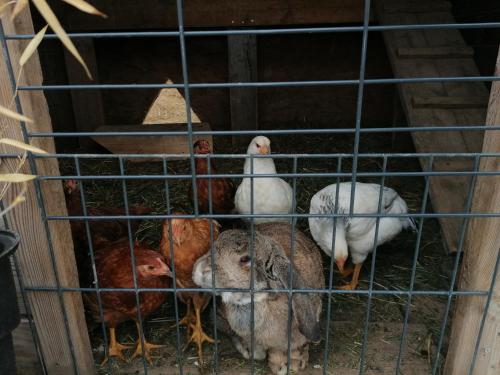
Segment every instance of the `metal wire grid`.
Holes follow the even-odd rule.
[[[337,294],[367,295],[368,299],[365,317],[359,372],[363,375],[372,297],[376,295],[407,295],[405,314],[396,368],[399,375],[407,331],[412,296],[448,296],[440,334],[436,359],[431,372],[436,375],[440,362],[440,354],[452,300],[455,296],[485,296],[486,300],[469,375],[473,371],[488,309],[500,263],[500,254],[497,258],[490,288],[486,291],[455,290],[455,283],[461,254],[469,219],[473,217],[500,217],[498,212],[470,212],[476,176],[495,176],[499,172],[477,171],[482,157],[500,157],[499,153],[447,153],[407,154],[385,153],[359,154],[360,133],[376,133],[454,131],[485,131],[500,130],[500,125],[490,126],[483,125],[436,127],[431,125],[424,127],[361,128],[361,120],[364,85],[437,82],[484,81],[500,80],[498,76],[466,77],[440,77],[373,79],[365,79],[366,57],[369,31],[424,29],[445,29],[500,28],[500,23],[434,24],[369,26],[370,0],[365,0],[363,25],[343,27],[247,29],[243,30],[208,30],[196,31],[184,30],[182,0],[177,0],[178,31],[71,33],[72,38],[114,38],[179,37],[183,78],[183,84],[112,84],[19,86],[19,91],[43,90],[75,90],[173,88],[185,89],[187,131],[167,132],[122,132],[119,136],[162,135],[188,135],[191,173],[184,175],[170,175],[167,169],[167,158],[183,156],[175,154],[105,155],[118,160],[121,174],[103,176],[81,175],[80,160],[102,158],[103,155],[67,154],[29,155],[29,164],[33,173],[37,174],[35,158],[73,158],[76,169],[76,176],[39,176],[36,182],[37,200],[43,216],[56,283],[56,287],[42,286],[25,287],[20,279],[23,296],[28,292],[49,291],[57,293],[63,312],[66,329],[68,325],[63,296],[65,292],[93,292],[97,295],[101,319],[103,311],[100,296],[102,292],[133,292],[139,305],[139,293],[151,291],[177,293],[175,266],[171,267],[174,277],[172,288],[138,288],[136,270],[133,266],[134,288],[101,288],[93,266],[95,288],[71,288],[60,284],[48,223],[51,220],[84,220],[91,259],[95,265],[89,220],[127,219],[131,256],[135,264],[130,220],[172,218],[169,191],[169,180],[190,179],[193,189],[194,213],[175,217],[234,218],[280,217],[291,221],[294,228],[298,219],[312,217],[330,217],[335,221],[344,217],[376,217],[375,243],[378,236],[379,219],[383,217],[411,217],[419,219],[412,266],[410,286],[408,290],[373,290],[376,254],[374,245],[368,289],[350,291],[333,289],[333,253],[330,263],[330,277],[326,289],[284,289],[266,290],[266,293],[288,293],[290,311],[292,293],[320,293],[328,296],[326,326],[329,333],[332,302],[331,296]],[[189,83],[187,63],[185,37],[246,34],[262,35],[306,33],[334,33],[339,32],[362,32],[361,60],[359,79],[314,81],[222,83]],[[322,86],[353,85],[358,86],[355,129],[297,129],[254,131],[193,131],[190,109],[190,89],[205,88]],[[338,185],[341,177],[349,177],[355,182],[358,177],[378,177],[382,191],[386,177],[423,176],[426,180],[420,212],[401,215],[381,214],[381,193],[379,197],[377,214],[354,214],[352,210],[355,194],[353,183],[349,213],[316,214],[300,214],[296,212],[296,180],[303,177],[314,178],[324,177],[335,178]],[[248,215],[213,215],[211,198],[209,202],[209,214],[203,215],[199,213],[196,187],[195,158],[207,158],[209,169],[204,179],[249,177],[242,174],[211,174],[210,158],[251,158],[251,199],[253,200],[253,178],[280,177],[292,179],[294,213],[286,215],[260,215],[252,213]],[[253,156],[232,154],[228,155],[194,155],[192,145],[193,135],[314,134],[354,133],[353,154],[302,154],[272,155],[272,158],[293,159],[293,172],[273,175],[253,175]],[[424,219],[440,217],[459,217],[463,219],[449,290],[414,290],[415,277]],[[450,213],[427,213],[426,209],[430,179],[434,176],[471,176],[465,211]],[[41,180],[74,179],[80,181],[83,216],[47,216],[40,187]],[[121,180],[126,215],[104,216],[88,216],[83,181],[98,180]],[[154,179],[164,180],[167,210],[167,215],[129,215],[127,180]],[[162,159],[163,175],[126,175],[124,162],[131,158],[152,158]],[[328,158],[337,160],[337,171],[330,173],[297,173],[297,161],[305,158]],[[252,353],[251,370],[255,371],[253,351],[255,347],[253,301],[256,291],[253,284],[254,275],[252,266],[251,284],[249,289],[215,288],[215,277],[211,288],[183,288],[184,291],[213,293],[249,291],[252,299],[251,324],[252,328],[251,349]],[[474,159],[473,171],[438,172],[432,170],[434,160],[439,157]],[[418,158],[427,160],[427,166],[423,172],[387,172],[387,161],[392,158]],[[115,132],[28,132],[25,123],[21,123],[24,141],[28,143],[32,137],[67,137],[116,136]],[[0,23],[0,38],[12,88],[17,87],[7,44],[8,40],[30,39],[34,35],[5,35]],[[379,157],[383,159],[382,172],[358,172],[358,158]],[[330,336],[327,332],[324,346],[323,373],[327,374]],[[180,331],[177,323],[177,359],[180,374],[183,374],[183,360],[180,348]],[[215,349],[213,370],[218,373],[219,357],[217,345],[217,322],[214,318]],[[75,359],[75,349],[67,328],[67,337],[70,347],[75,373],[79,373]],[[342,160],[352,159],[352,173],[341,173]],[[288,373],[291,353],[290,339],[291,313],[288,317]],[[214,229],[210,226],[212,269],[215,255],[213,247]],[[251,219],[251,255],[254,251],[254,225]],[[174,298],[176,323],[179,322],[178,301]],[[18,112],[23,113],[20,99],[16,97],[15,104]],[[104,342],[107,349],[106,325],[102,323]],[[138,308],[138,320],[143,333],[143,321]],[[148,374],[148,365],[143,358],[144,373]],[[48,34],[44,39],[54,39],[56,35]],[[16,157],[16,154],[3,154],[2,157]],[[213,297],[213,311],[216,316],[216,303]],[[292,256],[295,248],[292,230]],[[32,333],[36,339],[36,333],[31,323]],[[212,184],[208,184],[210,198]],[[335,244],[335,230],[331,243]],[[172,266],[174,256],[171,243]],[[144,337],[141,333],[140,341],[144,344]]]

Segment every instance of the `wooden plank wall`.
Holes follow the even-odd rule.
[[[415,78],[420,77],[459,77],[480,75],[471,54],[459,31],[454,29],[436,30],[407,30],[387,31],[383,33],[395,77]],[[409,125],[414,127],[425,126],[482,125],[485,121],[488,92],[483,82],[434,82],[432,83],[400,84],[398,88]],[[451,4],[445,0],[427,1],[412,1],[378,0],[375,5],[380,23],[385,25],[402,24],[455,23],[451,10]],[[483,132],[452,131],[427,133],[421,132],[411,134],[418,153],[437,152],[442,153],[479,152],[481,149]],[[465,176],[432,177],[430,184],[430,195],[435,213],[460,212],[464,210],[470,178]],[[456,251],[462,219],[458,218],[439,218],[445,242],[449,251]],[[470,171],[472,167],[472,159],[439,157],[434,160],[434,171]],[[422,158],[421,162],[423,169],[428,161]]]
[[[94,374],[94,364],[83,311],[83,304],[79,293],[65,293],[63,299],[68,321],[69,331],[65,326],[62,308],[57,293],[51,292],[29,292],[28,297],[36,327],[39,334],[44,361],[50,374],[72,374],[75,363],[81,374]],[[38,202],[34,184],[30,184],[25,201],[8,215],[9,226],[20,234],[21,242],[17,254],[25,286],[42,286],[55,287],[56,283],[50,255],[48,239]],[[49,228],[60,281],[63,286],[74,287],[79,286],[69,223],[61,221],[51,221]],[[52,132],[51,122],[45,98],[42,91],[19,92],[24,114],[36,121],[28,126],[28,131]],[[59,181],[42,184],[42,196],[49,214],[67,215],[62,187]],[[33,34],[33,28],[29,9],[25,9],[13,23],[8,16],[1,19],[6,34]],[[43,81],[38,55],[35,53],[25,66],[20,80],[21,84],[40,85]],[[4,57],[0,58],[0,103],[9,103],[13,95]],[[37,160],[38,174],[59,176],[59,171],[57,161],[50,159]],[[20,124],[1,117],[0,122],[6,125],[4,136],[23,141]],[[9,43],[9,49],[13,62],[17,62],[27,41]],[[32,139],[32,144],[49,152],[55,152],[53,141],[49,138]],[[0,167],[0,172],[11,171],[17,164],[16,160],[4,159]],[[4,199],[11,200],[19,192],[20,186],[13,186]],[[75,348],[75,361],[71,358],[69,336]],[[16,152],[11,147],[1,147],[0,152]],[[21,171],[25,173],[31,173],[26,163]],[[15,74],[18,75],[18,65],[14,63]]]
[[[312,3],[307,0],[217,0],[213,1],[199,0],[184,1],[184,15],[186,27],[216,27],[313,24],[318,23],[344,23],[363,22],[363,0],[317,0]],[[93,0],[92,4],[108,15],[109,19],[90,18],[59,2],[58,13],[65,13],[61,21],[71,30],[107,30],[157,28],[174,28],[178,26],[175,1],[153,0],[143,0],[139,3],[135,0]]]
[[[486,297],[480,296],[465,296],[458,299],[454,315],[450,341],[450,345],[446,359],[445,375],[495,375],[500,373],[500,273],[498,273],[495,282],[495,286],[486,319],[482,338],[480,342],[477,361],[472,373],[469,372],[483,314],[486,302]],[[465,245],[465,254],[462,266],[462,274],[459,289],[484,291],[489,289],[492,282],[493,271],[499,255],[500,237],[500,217],[492,218],[473,218],[470,222]],[[500,175],[492,176],[479,176],[476,183],[472,212],[481,213],[500,213]],[[487,120],[487,125],[496,126],[500,125],[500,82],[496,81],[492,85]],[[500,153],[500,131],[486,132],[482,152],[487,153]],[[500,157],[486,157],[481,160],[480,171],[500,172]],[[500,77],[500,49],[496,67],[496,75]]]

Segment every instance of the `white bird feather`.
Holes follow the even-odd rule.
[[[253,214],[290,214],[292,210],[293,190],[289,184],[281,178],[275,177],[257,177],[253,179]],[[252,178],[245,177],[235,193],[235,207],[238,213],[243,214],[251,214],[251,190]],[[250,159],[247,158],[244,165],[244,175],[251,175],[253,170],[253,175],[266,174],[276,174],[276,170],[274,162],[272,158],[253,158],[253,168],[252,168]],[[247,150],[247,155],[271,154],[270,141],[267,137],[259,136],[253,139],[250,143]],[[287,218],[255,218],[253,223],[257,224],[274,221],[287,221]]]
[[[357,218],[337,218],[336,224],[335,247],[335,259],[346,259],[350,252],[353,264],[359,264],[364,262],[368,255],[374,248],[376,225],[377,218],[373,217],[359,217]],[[377,214],[378,210],[380,190],[380,184],[362,183],[356,182],[353,210],[353,214]],[[376,246],[380,245],[392,239],[404,229],[409,228],[416,230],[414,221],[407,217],[382,217],[379,221]],[[324,252],[330,256],[332,255],[333,233],[333,218],[317,218],[309,217],[309,225],[312,236]],[[335,208],[337,185],[332,184],[316,193],[311,200],[310,209],[310,214],[335,214]],[[405,214],[409,211],[406,202],[400,197],[396,191],[388,187],[383,187],[382,191],[381,214]],[[351,182],[339,183],[338,191],[337,214],[348,213],[350,209],[351,187]]]

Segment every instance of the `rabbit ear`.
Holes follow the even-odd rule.
[[[271,240],[272,248],[268,258],[264,262],[266,276],[271,279],[278,280],[284,289],[307,289],[305,282],[298,272],[296,268],[286,255],[282,247],[277,243]],[[299,331],[309,340],[313,342],[319,342],[321,338],[320,327],[317,317],[317,313],[316,308],[318,304],[316,293],[294,293],[292,299],[292,308],[299,324]],[[292,282],[290,285],[290,272],[291,270]]]

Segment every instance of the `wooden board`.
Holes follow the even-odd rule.
[[[38,355],[28,321],[26,319],[22,319],[20,324],[13,332],[14,349],[16,358],[16,365],[18,374],[29,375],[43,375],[42,367],[39,361]]]
[[[254,82],[258,80],[257,73],[257,39],[256,35],[231,35],[227,37],[228,41],[228,56],[229,78],[229,82]],[[230,88],[230,96],[231,126],[232,130],[256,130],[258,126],[258,101],[257,99],[258,87],[247,87],[245,88]],[[233,141],[243,138],[233,137]]]
[[[199,0],[184,1],[184,21],[186,27],[228,27],[277,25],[346,23],[363,22],[363,0],[317,0],[312,3],[307,0],[217,0],[213,1]],[[106,30],[174,28],[178,27],[175,1],[153,0],[143,0],[139,3],[135,0],[93,0],[92,4],[108,15],[108,20],[97,17],[90,17],[80,12],[74,11],[71,7],[58,2],[54,4],[58,8],[55,13],[62,14],[61,21],[70,30]]]
[[[477,108],[486,108],[488,104],[488,100],[487,97],[475,96],[469,96],[465,97],[459,96],[433,96],[429,97],[421,96],[412,96],[412,106],[415,108],[429,108],[452,109]]]
[[[30,292],[28,298],[36,328],[40,338],[41,350],[49,374],[73,374],[74,364],[82,374],[94,374],[94,366],[80,293],[64,293],[62,304],[56,292]],[[18,259],[25,286],[57,287],[50,253],[51,251],[34,184],[30,182],[25,201],[8,214],[9,226],[20,234],[21,243],[16,255]],[[69,222],[51,220],[48,225],[59,279],[62,286],[79,287]],[[24,114],[37,121],[27,126],[29,132],[52,132],[52,127],[46,101],[42,91],[19,92]],[[42,195],[48,215],[67,215],[61,182],[55,181],[42,184]],[[14,23],[10,21],[10,17],[2,17],[2,23],[6,34],[33,34],[33,28],[29,9],[25,9],[18,17]],[[43,79],[38,56],[36,52],[24,67],[20,82],[27,85],[42,85]],[[9,103],[13,93],[3,56],[0,60],[0,104]],[[38,173],[42,175],[59,176],[58,161],[51,159],[41,159],[36,162]],[[0,123],[7,126],[3,136],[22,141],[23,137],[19,123],[0,117]],[[28,41],[8,43],[12,61],[17,62]],[[36,138],[30,143],[51,153],[55,152],[53,140],[49,138]],[[12,171],[18,164],[15,159],[3,159],[0,168],[0,172]],[[5,197],[6,201],[11,201],[20,191],[21,186],[12,186]],[[2,146],[0,152],[16,152],[20,151],[10,147]],[[75,361],[73,361],[70,349],[70,340],[75,349]],[[27,163],[22,167],[21,172],[31,173]],[[14,74],[18,76],[18,64],[14,63]],[[68,330],[64,321],[63,308],[66,312]]]
[[[500,273],[497,273],[490,307],[487,313],[482,338],[480,342],[477,361],[472,373],[469,372],[483,314],[485,307],[486,297],[472,296],[458,298],[454,315],[450,341],[450,345],[446,359],[445,370],[445,375],[497,375],[500,370]],[[492,283],[494,267],[499,255],[500,233],[500,217],[494,218],[477,218],[471,219],[467,234],[459,290],[489,290]],[[478,176],[473,200],[472,211],[484,213],[500,213],[500,175],[492,176]],[[500,123],[500,84],[497,80],[492,85],[487,118],[487,125],[496,125]],[[487,153],[500,153],[500,133],[496,131],[486,132],[482,152]],[[480,171],[500,172],[500,157],[486,157],[481,159]],[[496,75],[500,77],[500,49],[496,67]]]
[[[397,54],[399,58],[409,58],[413,59],[418,58],[465,58],[474,56],[474,51],[472,47],[466,46],[451,46],[449,47],[444,46],[440,47],[415,47],[411,48],[405,47],[401,47],[397,48]]]
[[[456,105],[459,98],[486,98],[488,94],[483,82],[430,82],[397,85],[409,126],[417,127],[422,126],[483,125],[486,117],[486,108],[478,108],[481,103],[476,102],[472,105]],[[403,57],[398,54],[402,48],[411,49],[436,49],[446,47],[463,48],[467,47],[459,31],[451,30],[399,30],[387,31],[383,33],[389,57],[395,77],[427,77],[480,76],[473,59],[469,57],[444,56],[440,58],[430,57],[425,59],[421,54],[411,58],[408,53]],[[412,12],[406,12],[405,3],[392,0],[381,0],[375,3],[380,23],[385,25],[404,24],[455,23],[453,16],[448,11],[451,5],[445,1],[421,1]],[[428,133],[420,132],[412,134],[417,153],[447,153],[480,152],[483,132],[450,131]],[[430,194],[434,210],[439,213],[460,212],[464,210],[467,191],[470,177],[432,177],[430,181]],[[456,251],[460,231],[463,220],[458,218],[439,218],[445,242],[449,251]],[[436,158],[433,167],[434,171],[470,171],[472,167],[472,158]],[[414,106],[415,98],[424,98],[428,105]],[[421,159],[422,168],[426,167],[427,159]]]
[[[117,132],[117,136],[107,137],[93,137],[94,140],[111,152],[117,154],[184,154],[189,155],[188,135],[170,136],[120,136],[118,132],[149,131],[153,132],[164,131],[187,131],[187,124],[155,124],[153,125],[134,125],[112,126],[104,126],[95,130],[99,132]],[[208,123],[193,123],[193,131],[210,131],[210,127]],[[194,142],[200,139],[207,139],[212,146],[212,136],[193,136]],[[144,161],[148,159],[137,159],[131,158],[130,161]]]

